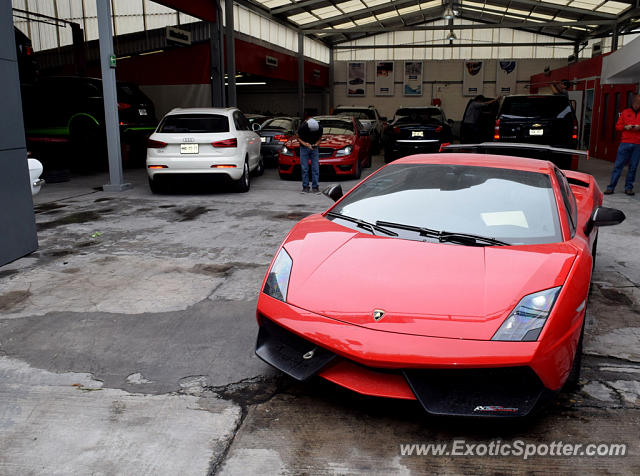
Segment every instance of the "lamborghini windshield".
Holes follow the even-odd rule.
[[[366,181],[339,203],[332,211],[347,216],[375,224],[379,222],[389,222],[453,233],[465,233],[496,239],[512,245],[562,242],[562,236],[554,193],[550,177],[543,173],[499,168],[459,165],[425,164],[395,164],[387,167]],[[420,240],[426,239],[415,231],[393,228],[400,238]],[[340,224],[353,226],[343,219]]]

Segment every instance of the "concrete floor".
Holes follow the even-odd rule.
[[[253,181],[249,194],[205,191],[155,196],[150,194],[143,169],[125,173],[133,188],[120,194],[98,191],[106,176],[84,176],[65,183],[47,185],[35,199],[40,245],[39,251],[0,269],[0,474],[421,474],[536,473],[640,474],[640,198],[616,194],[605,199],[605,204],[622,209],[628,218],[621,226],[601,229],[598,258],[589,306],[582,387],[573,394],[563,393],[539,418],[515,423],[429,418],[416,403],[362,397],[318,379],[304,385],[290,381],[260,361],[253,353],[256,332],[255,305],[261,281],[275,249],[292,225],[303,216],[326,209],[331,204],[324,196],[299,194],[300,183],[280,181],[273,169]],[[543,443],[561,440],[574,443],[627,442],[627,457],[538,457],[525,461],[521,458],[400,456],[400,443],[451,443],[455,438],[481,444],[495,439]],[[611,164],[592,159],[581,167],[595,175],[604,189]],[[356,182],[344,181],[347,190]]]

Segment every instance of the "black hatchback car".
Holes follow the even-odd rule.
[[[392,121],[386,127],[384,133],[384,154],[385,162],[388,163],[401,157],[416,153],[427,153],[438,152],[442,144],[452,143],[452,130],[441,108],[433,106],[427,107],[405,107],[397,110]]]
[[[265,164],[270,165],[277,165],[278,161],[278,155],[285,143],[291,139],[296,135],[300,120],[292,117],[276,117],[267,120],[263,123],[261,129],[258,133],[261,137],[261,153]]]
[[[504,142],[528,143],[549,145],[561,148],[576,149],[578,145],[578,123],[574,109],[568,97],[564,95],[514,95],[505,97],[502,102],[495,124],[494,133],[494,140]]]

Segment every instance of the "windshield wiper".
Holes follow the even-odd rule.
[[[381,226],[391,227],[419,233],[422,236],[432,237],[439,238],[440,232],[432,229],[410,225],[398,223],[383,221],[376,221],[376,225]]]
[[[376,235],[375,231],[378,231],[387,235],[392,236],[398,236],[398,234],[392,231],[382,227],[377,224],[370,223],[366,221],[356,218],[341,214],[341,213],[330,211],[326,214],[332,217],[341,219],[355,223],[358,227],[368,229],[374,235]]]
[[[449,232],[443,231],[440,232],[439,241],[442,242],[451,241],[464,242],[473,241],[472,245],[473,244],[480,245],[480,243],[484,243],[493,245],[504,246],[510,246],[510,244],[506,242],[495,239],[490,237],[486,237],[479,235],[465,233]]]
[[[441,231],[428,228],[385,221],[377,221],[375,225],[397,228],[418,233],[422,236],[438,239],[439,242],[457,242],[462,244],[471,245],[482,246],[482,243],[503,246],[507,246],[511,244],[492,238],[472,234]]]

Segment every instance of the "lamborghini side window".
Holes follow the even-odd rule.
[[[559,169],[555,169],[556,176],[559,183],[564,205],[567,213],[569,225],[571,230],[571,237],[574,237],[577,226],[577,207],[575,197],[565,176]]]

